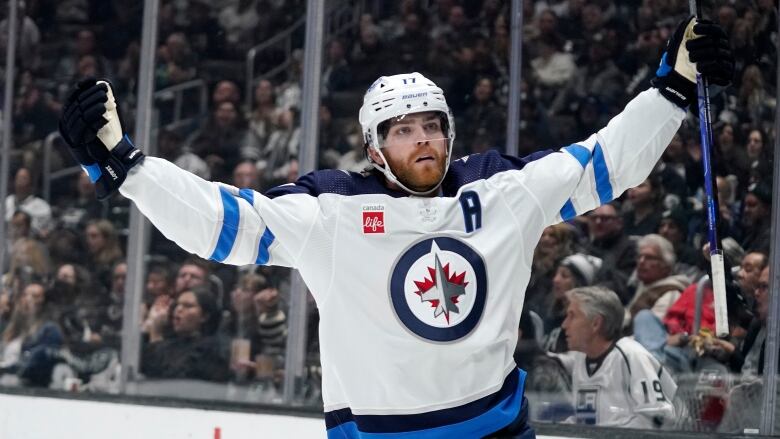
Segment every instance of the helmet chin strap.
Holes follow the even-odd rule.
[[[379,148],[371,146],[379,155],[386,166],[381,166],[372,160],[369,161],[373,167],[383,173],[387,180],[397,185],[405,191],[416,196],[428,196],[439,188],[445,177],[449,167],[450,159],[449,148],[447,149],[447,153],[445,169],[439,181],[430,189],[426,191],[416,191],[409,188],[401,182],[399,180],[394,174],[390,168],[389,164],[385,157]]]

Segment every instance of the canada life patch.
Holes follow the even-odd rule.
[[[385,234],[385,216],[384,218],[385,208],[384,204],[367,204],[362,206],[362,225],[364,234]]]
[[[481,255],[463,241],[447,236],[439,236],[421,239],[402,252],[392,269],[389,281],[390,301],[398,319],[405,328],[418,337],[435,342],[452,342],[467,336],[477,327],[485,308],[487,292],[487,279],[485,263]]]

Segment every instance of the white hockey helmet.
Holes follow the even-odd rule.
[[[447,126],[443,128],[447,137],[447,147],[445,171],[440,181],[429,190],[422,192],[412,190],[399,181],[393,173],[389,166],[381,166],[369,159],[373,167],[383,173],[388,180],[396,184],[408,192],[415,195],[427,195],[438,189],[449,167],[455,135],[455,128],[452,113],[446,102],[442,89],[419,73],[413,73],[379,77],[368,89],[364,96],[363,104],[359,113],[359,121],[361,125],[366,146],[375,150],[382,158],[386,162],[385,158],[380,149],[384,141],[377,129],[382,122],[410,114],[424,112],[438,112],[442,114],[442,118]]]

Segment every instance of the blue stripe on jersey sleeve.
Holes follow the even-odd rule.
[[[327,433],[329,439],[442,439],[476,437],[481,437],[502,429],[516,419],[522,407],[526,372],[517,368],[507,378],[503,387],[497,394],[507,394],[499,402],[480,414],[458,422],[427,428],[419,428],[421,423],[428,423],[448,419],[457,419],[461,417],[460,410],[470,411],[473,402],[461,407],[414,415],[387,415],[353,416],[348,409],[342,409],[335,412],[326,413]],[[387,418],[379,422],[375,421],[370,423],[379,423],[392,427],[393,431],[377,432],[359,431],[360,418],[368,419]],[[336,412],[340,413],[339,420],[333,419]]]
[[[254,191],[250,189],[240,189],[239,192],[239,196],[250,204],[250,206],[254,206]]]
[[[563,221],[567,221],[577,216],[577,214],[572,202],[569,198],[562,208],[560,212]]]
[[[224,214],[223,217],[223,223],[215,250],[209,259],[219,262],[223,262],[231,252],[237,235],[239,220],[239,209],[237,199],[230,194],[227,189],[220,187],[220,193],[222,201]]]
[[[258,251],[258,255],[255,263],[258,265],[264,265],[268,263],[270,257],[269,248],[273,242],[275,238],[274,234],[271,231],[267,226],[261,238]]]
[[[593,162],[597,192],[599,196],[600,203],[605,204],[613,200],[613,189],[610,180],[609,173],[601,145],[596,143],[593,154]]]
[[[583,168],[585,168],[590,159],[591,154],[589,150],[583,146],[577,144],[573,144],[561,149],[569,153],[576,158]]]

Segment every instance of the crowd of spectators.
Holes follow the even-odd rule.
[[[732,87],[713,91],[714,158],[723,245],[729,270],[730,338],[722,341],[693,331],[693,311],[698,282],[707,269],[699,123],[690,115],[648,179],[616,200],[569,222],[548,227],[535,251],[532,276],[526,295],[524,348],[535,355],[568,350],[563,325],[568,304],[566,292],[579,286],[600,285],[615,291],[626,311],[622,328],[676,375],[714,366],[747,379],[761,376],[767,290],[761,280],[768,263],[777,58],[777,3],[772,0],[714,1],[708,14],[729,33],[738,63]],[[131,133],[139,62],[142,2],[27,0],[21,9],[14,117],[13,179],[6,207],[10,235],[2,250],[8,255],[0,301],[0,370],[32,385],[49,385],[49,378],[24,376],[19,345],[41,344],[86,355],[108,348],[118,349],[123,305],[128,203],[120,197],[99,203],[85,174],[54,182],[49,201],[41,198],[43,140],[54,130],[69,85],[87,76],[109,76],[128,112],[125,124]],[[161,0],[154,82],[157,89],[201,78],[208,84],[208,114],[184,126],[161,125],[154,140],[159,155],[204,178],[262,191],[297,178],[300,132],[302,52],[294,49],[283,74],[255,80],[250,90],[230,66],[244,66],[247,50],[293,24],[304,12],[304,2],[271,0]],[[510,45],[509,1],[407,0],[399,2],[353,2],[368,6],[353,28],[324,42],[318,165],[360,172],[366,165],[357,113],[363,92],[378,76],[419,70],[443,88],[456,119],[455,157],[505,147]],[[582,141],[616,115],[632,97],[649,86],[667,38],[688,10],[687,0],[540,0],[523,2],[524,18],[520,155]],[[149,251],[143,310],[142,373],[151,378],[186,378],[216,381],[263,381],[279,387],[286,335],[286,271],[262,267],[222,267],[190,257],[154,230]],[[701,328],[714,330],[711,288],[705,284]],[[51,156],[54,170],[72,165],[61,147]],[[258,62],[270,65],[283,61],[272,53]],[[36,356],[50,368],[59,356]],[[5,19],[0,24],[0,46],[5,46]],[[316,358],[316,337],[310,337],[311,358]],[[545,365],[554,360],[541,356],[533,362]],[[159,108],[160,117],[171,112],[164,103]],[[556,388],[572,389],[555,378]]]

